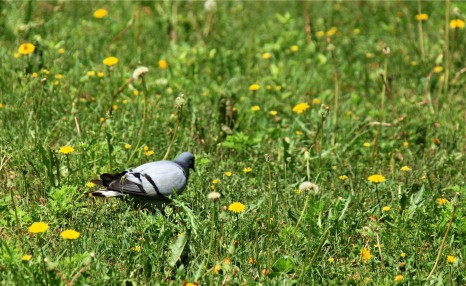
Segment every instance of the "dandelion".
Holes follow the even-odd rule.
[[[252,264],[251,265],[256,263],[257,262],[256,259],[255,259],[251,257],[250,257],[248,261],[248,264]]]
[[[295,45],[293,45],[290,47],[290,51],[293,52],[297,52],[299,50],[299,46]]]
[[[368,142],[364,142],[363,145],[363,147],[367,148],[371,146],[372,145]]]
[[[403,168],[402,166],[400,170],[404,172],[408,172],[412,170],[411,169],[409,166],[403,166]]]
[[[437,200],[437,204],[442,205],[446,204],[448,201],[447,199],[443,198],[438,198]]]
[[[148,150],[150,151],[146,151],[145,154],[146,156],[150,156],[154,154],[154,151],[152,150]]]
[[[377,183],[381,183],[385,181],[385,177],[383,177],[383,176],[379,174],[374,174],[376,175],[372,175],[368,177],[368,180],[371,182]]]
[[[391,210],[391,207],[389,206],[384,206],[382,209],[382,211],[387,212]]]
[[[415,17],[417,21],[426,21],[428,19],[428,15],[424,13],[419,13],[421,14],[417,14]]]
[[[138,96],[139,95],[139,91],[137,90],[133,90],[133,94],[132,92],[133,96]]]
[[[149,147],[147,145],[143,147],[143,149],[144,151],[148,151],[149,149]]]
[[[216,265],[214,268],[214,273],[217,274],[218,274],[221,269],[221,265]]]
[[[320,99],[316,98],[312,100],[312,104],[315,105],[319,105],[321,103]]]
[[[250,167],[245,167],[243,170],[244,173],[248,173],[252,171],[252,168]]]
[[[192,283],[188,283],[184,286],[198,286],[198,284]],[[208,2],[208,1],[207,0],[207,2]],[[215,2],[214,1],[214,3],[215,3]]]
[[[204,10],[208,12],[214,11],[216,9],[217,5],[215,1],[216,0],[208,0],[204,2]]]
[[[299,136],[303,135],[302,131],[297,130],[296,132],[295,130],[295,134]]]
[[[400,255],[401,258],[405,258],[406,257],[406,253],[402,252]]]
[[[415,61],[411,61],[411,66],[416,66],[417,64],[417,62]]]
[[[104,119],[106,118],[100,117],[99,121],[102,123],[106,120]]]
[[[372,256],[372,255],[369,248],[363,247],[361,251],[361,257],[364,263],[365,263],[370,260],[371,260]]]
[[[334,259],[335,260],[333,257],[329,257],[331,258],[328,258],[328,262],[330,263],[334,263]]]
[[[74,152],[75,151],[74,148],[68,145],[67,145],[65,146],[64,146],[59,149],[59,153],[61,153],[65,155],[68,155]]]
[[[61,74],[57,74],[54,76],[56,80],[57,78],[58,80],[63,78],[63,75]]]
[[[338,177],[341,181],[344,181],[348,179],[348,176],[344,175],[342,175]]]
[[[4,108],[3,107],[3,104],[1,102],[0,104],[0,109]]]
[[[360,34],[361,30],[359,28],[355,28],[353,31],[354,34],[356,35]]]
[[[231,260],[228,256],[227,258],[225,258],[224,262],[227,264],[231,264]]]
[[[316,37],[320,38],[324,36],[325,34],[325,32],[323,31],[320,31],[316,32]]]
[[[302,113],[310,107],[308,103],[300,103],[298,104],[293,107],[293,111],[299,114],[300,113]]]
[[[406,148],[410,147],[409,146],[409,142],[405,141],[403,143],[403,147]]]
[[[34,222],[28,229],[29,233],[31,233],[36,234],[45,232],[49,227],[47,223],[41,222]]]
[[[262,269],[261,273],[266,276],[268,276],[270,274],[270,270],[266,268]]]
[[[31,43],[24,43],[23,45],[22,43],[18,49],[18,52],[23,55],[27,55],[34,52],[35,48],[35,46]]]
[[[66,51],[62,48],[58,49],[58,51],[59,54],[64,54],[65,52]]]
[[[109,67],[110,67],[118,63],[119,62],[118,58],[111,56],[112,57],[108,57],[103,60],[103,64],[104,64]]]
[[[450,21],[450,28],[455,29],[463,29],[465,26],[465,22],[463,20],[459,19],[455,19]]]
[[[118,106],[117,105],[113,105],[112,108],[112,110],[116,111],[118,108]]]
[[[131,249],[136,252],[140,252],[141,251],[141,247],[138,245],[136,246],[135,246]]]
[[[220,193],[213,191],[214,192],[210,192],[207,196],[208,199],[212,201],[218,201],[220,199],[221,195]]]
[[[257,84],[252,84],[249,86],[249,90],[252,91],[256,91],[260,89],[260,86]]]
[[[274,116],[275,116],[279,113],[277,111],[273,110],[269,112],[269,115]]]
[[[88,71],[87,74],[88,77],[94,77],[96,75],[95,71]]]
[[[86,182],[86,187],[91,188],[93,188],[95,185],[96,184],[92,182],[88,182],[87,184]]]
[[[126,149],[130,149],[131,148],[131,144],[127,143],[124,145],[125,150]]]
[[[95,17],[93,18],[100,19],[104,18],[108,15],[108,11],[105,9],[99,9],[95,11],[93,15]]]
[[[37,76],[38,78],[38,73],[37,72],[33,72],[32,75],[32,77],[36,78]]]
[[[303,192],[299,189],[295,189],[294,192],[296,195],[299,195]]]
[[[262,56],[263,59],[270,59],[271,58],[271,54],[269,53],[263,53]]]
[[[305,192],[313,190],[315,192],[313,193],[318,193],[319,189],[319,188],[316,184],[306,181],[304,182],[303,182],[299,185],[299,189],[301,192]]]
[[[22,55],[19,53],[14,53],[13,56],[16,60],[18,58]]]
[[[441,73],[443,71],[443,67],[441,66],[435,66],[433,70],[435,74],[436,73]]]
[[[455,256],[449,255],[447,257],[447,262],[451,264],[455,263],[457,259],[456,258]]]
[[[27,255],[22,256],[21,260],[24,261],[31,261],[29,260],[33,257],[30,255],[25,254]]]
[[[168,65],[168,62],[167,61],[162,59],[163,60],[159,60],[158,63],[158,65],[160,69],[167,69]]]
[[[225,171],[225,176],[230,177],[232,176],[232,172],[228,171],[226,173]]]
[[[74,230],[70,230],[72,229],[68,230],[64,230],[63,232],[61,232],[60,236],[64,239],[70,240],[74,240],[80,237],[80,233]]]
[[[101,78],[105,76],[104,72],[97,72],[97,77]]]
[[[395,282],[399,282],[403,281],[403,275],[396,275],[394,279]]]
[[[245,206],[245,205],[239,202],[234,202],[228,206],[228,210],[234,213],[238,214],[244,212],[246,207]]]
[[[149,70],[147,67],[143,66],[138,66],[133,72],[132,77],[135,80],[137,80],[141,77],[145,75]]]
[[[332,27],[331,29],[326,32],[326,34],[329,38],[330,37],[336,34],[337,30],[337,29],[336,27]]]
[[[256,105],[254,106],[253,107],[252,105],[251,110],[255,112],[257,111],[260,111],[260,106]]]
[[[215,179],[211,182],[214,184],[218,184],[219,182],[219,180],[217,179]]]
[[[364,279],[364,281],[367,285],[371,280],[371,278],[367,277]]]

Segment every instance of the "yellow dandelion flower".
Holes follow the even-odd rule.
[[[448,255],[447,258],[447,262],[452,264],[456,262],[456,257],[451,255]]]
[[[21,260],[24,261],[31,261],[29,260],[33,257],[30,255],[26,255],[22,256]]]
[[[368,180],[371,182],[377,183],[381,183],[385,181],[385,177],[379,174],[375,174],[370,176],[369,175]]]
[[[13,56],[16,60],[18,58],[22,55],[19,53],[14,53]]]
[[[252,84],[249,86],[249,90],[254,91],[256,91],[260,89],[260,86],[257,84]]]
[[[87,74],[88,77],[94,77],[96,75],[95,71],[88,71]]]
[[[250,167],[245,167],[243,170],[244,173],[248,173],[252,171],[252,168]]]
[[[124,104],[127,104],[129,102],[127,101],[129,100],[126,99],[122,100],[123,105]]]
[[[271,90],[272,88],[272,86],[270,85],[266,85],[266,90]]]
[[[36,234],[45,232],[49,227],[47,223],[41,222],[34,222],[28,229],[29,233],[33,233]]]
[[[61,232],[60,236],[64,239],[70,240],[74,240],[80,237],[80,233],[74,230],[70,230],[72,229],[68,230],[65,230]]]
[[[95,11],[93,15],[95,17],[93,18],[100,19],[104,18],[108,15],[108,11],[105,9],[99,9]]]
[[[295,130],[295,134],[299,136],[303,135],[302,131],[297,130],[296,132]]]
[[[293,45],[290,47],[290,51],[293,52],[297,52],[299,50],[299,46],[295,45]]]
[[[366,54],[366,58],[370,58],[369,59],[374,57],[374,54],[369,52],[367,53]]]
[[[105,121],[105,118],[101,117],[99,120],[101,123]]]
[[[103,64],[104,64],[109,67],[110,67],[117,64],[119,62],[118,58],[111,56],[112,57],[108,57],[103,60]]]
[[[49,73],[51,72],[46,69],[42,69],[41,72],[46,75],[51,74]]]
[[[419,13],[421,14],[417,14],[415,17],[417,21],[426,21],[428,19],[428,15],[424,13]]]
[[[324,36],[325,34],[325,32],[323,31],[319,31],[315,33],[316,35],[316,37],[320,38]]]
[[[131,148],[131,144],[127,143],[124,145],[125,150],[126,149],[130,149]]]
[[[92,188],[96,185],[92,182],[88,182],[87,184],[86,182],[86,187],[91,188]]]
[[[258,105],[254,105],[256,106],[252,106],[251,109],[253,111],[260,111],[260,106]]]
[[[463,20],[459,19],[455,19],[450,21],[450,28],[455,29],[463,29],[465,26],[465,22]]]
[[[228,206],[228,210],[232,212],[237,214],[240,213],[244,212],[246,208],[245,205],[239,202],[234,202]]]
[[[364,142],[363,144],[364,145],[362,146],[367,148],[371,146],[372,145],[368,142]]]
[[[54,75],[55,79],[59,79],[58,80],[63,78],[63,75],[61,74],[55,74],[55,77]]]
[[[184,286],[198,286],[198,284],[192,283],[188,283]]]
[[[251,257],[250,257],[248,261],[248,264],[252,264],[251,265],[256,263],[257,262],[256,259],[255,259]]]
[[[59,55],[60,54],[64,54],[65,53],[65,49],[61,48],[59,49],[58,50]]]
[[[415,61],[411,61],[410,65],[411,63],[411,66],[416,66],[417,64],[417,62]]]
[[[231,177],[232,176],[232,172],[231,171],[227,171],[226,173],[225,171],[225,174],[227,177]]]
[[[74,152],[75,151],[74,148],[68,145],[64,146],[59,149],[59,152],[63,154],[68,155]]]
[[[276,87],[275,85],[275,90],[278,91],[279,91],[283,88],[279,85],[277,85]]]
[[[328,258],[328,262],[330,263],[334,263],[335,259],[333,257],[329,257],[331,258]]]
[[[1,102],[0,104],[0,109],[4,108],[3,107],[3,104]]]
[[[312,104],[315,105],[319,105],[321,102],[321,100],[317,98],[316,98],[312,100]]]
[[[336,27],[332,27],[331,29],[326,32],[326,34],[329,38],[330,37],[336,34],[337,30],[337,29]]]
[[[356,35],[360,34],[361,30],[359,28],[355,28],[353,31],[354,34]]]
[[[270,59],[271,58],[271,54],[269,53],[263,53],[262,56],[263,59]]]
[[[221,269],[221,265],[216,265],[214,268],[214,273],[217,274],[218,274]]]
[[[403,143],[403,147],[407,148],[408,146],[409,148],[409,142],[405,141]]]
[[[296,195],[299,195],[303,192],[299,189],[295,189],[294,192]]]
[[[104,72],[97,72],[97,77],[101,77],[100,78],[105,76]]]
[[[218,184],[219,182],[219,180],[217,179],[215,179],[211,182],[214,184]]]
[[[215,190],[215,186],[213,185],[211,185],[210,188],[212,191]]]
[[[400,255],[401,258],[405,258],[406,257],[406,253],[402,252]]]
[[[348,179],[348,176],[344,175],[342,175],[338,177],[340,180],[344,181]]]
[[[132,249],[133,251],[140,252],[141,250],[141,248],[138,244],[136,247],[135,245]]]
[[[396,275],[394,279],[395,282],[402,282],[403,280],[403,275]]]
[[[443,71],[443,67],[441,66],[435,66],[433,70],[435,74],[436,73],[441,73]]]
[[[293,107],[293,111],[299,114],[300,113],[302,113],[310,107],[309,104],[304,102],[305,103],[300,103],[296,105]]]
[[[437,204],[441,205],[445,205],[444,204],[448,203],[448,200],[444,198],[438,198],[437,200]]]
[[[148,151],[149,149],[149,147],[147,145],[143,147],[143,149],[144,151]]]
[[[118,108],[118,106],[117,105],[113,105],[112,108],[115,112]]]
[[[18,49],[18,52],[23,55],[27,55],[33,53],[35,49],[35,46],[31,43],[24,43],[23,45],[22,43]]]
[[[279,113],[277,111],[273,110],[268,113],[272,116],[275,116]]]
[[[168,63],[167,61],[162,59],[163,60],[159,60],[158,63],[158,65],[160,69],[167,69],[168,67]]]
[[[369,248],[365,247],[363,247],[361,251],[361,257],[363,261],[363,262],[367,262],[367,261],[371,260],[372,256],[372,255]]]
[[[231,264],[231,260],[228,256],[227,258],[225,258],[224,262],[227,264]]]
[[[38,73],[37,72],[33,72],[32,75],[32,77],[36,78],[37,76],[38,78]]]
[[[154,154],[154,151],[152,150],[148,150],[150,151],[146,151],[145,154],[146,156],[150,156]]]
[[[403,168],[402,166],[400,170],[404,172],[408,172],[412,170],[411,169],[409,166],[403,166]]]
[[[391,207],[389,206],[384,206],[382,209],[382,211],[387,212],[391,210]]]
[[[371,279],[372,278],[366,277],[364,280],[364,281],[366,284],[370,283]]]

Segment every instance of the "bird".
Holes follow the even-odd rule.
[[[189,177],[189,169],[195,170],[195,156],[190,152],[183,152],[172,161],[164,160],[146,163],[135,168],[128,169],[122,172],[115,174],[104,173],[100,175],[100,180],[92,180],[90,181],[105,188],[96,191],[88,192],[89,196],[96,197],[120,197],[127,195],[133,197],[138,201],[160,201],[169,202],[168,196],[175,192],[180,195],[186,187]]]

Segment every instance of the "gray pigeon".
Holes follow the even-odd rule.
[[[179,194],[185,189],[189,176],[189,169],[194,169],[195,159],[193,154],[189,152],[183,152],[173,161],[164,160],[153,162],[143,164],[133,169],[129,169],[117,174],[103,174],[100,176],[101,180],[92,180],[93,183],[106,187],[107,188],[96,191],[90,192],[90,196],[101,197],[118,197],[127,194],[135,197],[139,199],[156,199],[165,200],[166,196],[170,195],[175,191]]]

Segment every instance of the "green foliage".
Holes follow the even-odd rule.
[[[289,1],[265,3],[258,1],[217,1],[215,10],[205,9],[208,3],[193,1],[148,1],[91,2],[45,1],[0,1],[0,220],[0,285],[184,285],[188,283],[206,285],[394,285],[396,275],[403,275],[402,285],[465,285],[466,238],[464,169],[464,114],[466,30],[448,28],[447,18],[465,20],[466,4],[460,1],[441,2],[339,1]],[[85,195],[98,187],[88,183],[102,173],[115,172],[163,158],[178,126],[169,158],[187,149],[196,155],[196,171],[191,173],[187,189],[164,208],[163,214],[142,209],[135,199],[100,199]],[[50,226],[44,233],[28,233],[33,222],[45,222]],[[81,233],[76,240],[65,240],[59,235],[70,228]],[[143,79],[131,79],[135,69],[142,65],[150,69]],[[35,51],[27,55],[18,54],[21,43],[33,43]],[[234,213],[227,208],[233,201],[245,204],[245,212]],[[298,189],[303,180],[317,184],[319,191]],[[385,177],[385,181],[376,185],[366,179],[375,173]],[[186,100],[179,119],[176,98],[183,94]],[[100,20],[92,16],[98,8],[108,9],[108,15]],[[104,58],[117,57],[118,63],[110,67],[103,65]],[[363,262],[361,252],[364,246],[370,250],[371,259]],[[300,114],[292,108],[303,102],[310,106]],[[206,197],[212,190],[222,195],[217,201]],[[415,20],[419,11],[430,16],[423,22]],[[74,147],[70,155],[59,151],[64,145]],[[455,256],[456,262],[447,262],[447,256]],[[260,89],[249,90],[256,83]]]

